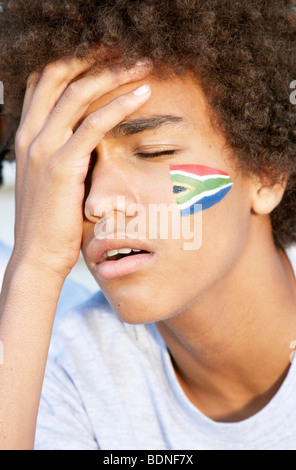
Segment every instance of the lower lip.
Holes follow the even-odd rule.
[[[148,254],[143,254],[128,256],[116,261],[105,261],[97,264],[95,270],[99,277],[103,279],[113,279],[131,274],[136,272],[148,264],[152,261],[154,256],[152,252]]]

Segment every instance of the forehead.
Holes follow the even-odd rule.
[[[91,104],[82,118],[106,105],[119,96],[129,92],[144,84],[149,83],[152,92],[151,97],[145,104],[129,117],[129,119],[140,118],[149,118],[157,115],[174,116],[177,118],[182,118],[187,127],[193,131],[199,129],[206,133],[212,132],[210,121],[210,109],[206,98],[202,90],[189,73],[180,77],[168,78],[161,79],[153,74],[148,75],[145,79],[121,86],[109,93],[100,97]]]

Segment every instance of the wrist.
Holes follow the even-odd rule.
[[[24,253],[19,251],[15,248],[14,249],[7,267],[7,271],[12,274],[19,273],[27,271],[31,276],[37,275],[39,277],[51,279],[59,283],[64,283],[66,277],[70,274],[71,270],[64,265],[60,259],[56,259],[58,257],[52,257],[55,258],[51,260],[41,255]]]
[[[42,263],[35,262],[32,260],[15,258],[13,254],[6,269],[3,281],[2,292],[7,291],[14,288],[19,289],[23,288],[29,291],[38,290],[43,296],[53,298],[58,298],[66,277],[67,275],[54,269]]]

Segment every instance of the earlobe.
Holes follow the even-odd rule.
[[[267,215],[271,213],[280,203],[284,194],[286,187],[286,181],[283,183],[278,183],[271,185],[263,185],[262,183],[259,185],[255,185],[253,189],[252,203],[251,212],[258,215]]]

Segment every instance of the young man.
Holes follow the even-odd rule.
[[[2,56],[7,78],[18,70],[23,73],[13,91],[22,90],[23,79],[29,75],[20,124],[16,138],[17,176],[16,243],[5,277],[1,299],[1,340],[4,344],[5,362],[0,370],[1,390],[1,448],[33,448],[40,395],[47,361],[35,442],[38,449],[296,449],[295,398],[296,372],[291,353],[296,336],[296,276],[286,248],[295,242],[296,145],[295,136],[295,109],[288,99],[294,59],[296,23],[292,2],[169,1],[117,1],[109,2],[37,2],[22,10],[22,2],[9,1],[9,9],[4,7]],[[86,263],[103,291],[78,310],[70,312],[55,331],[47,360],[55,309],[64,280],[77,260],[81,243]],[[163,210],[156,234],[151,209],[177,207],[171,218]],[[188,249],[188,232],[197,236],[197,247]],[[162,236],[164,226],[168,227],[168,236]]]

